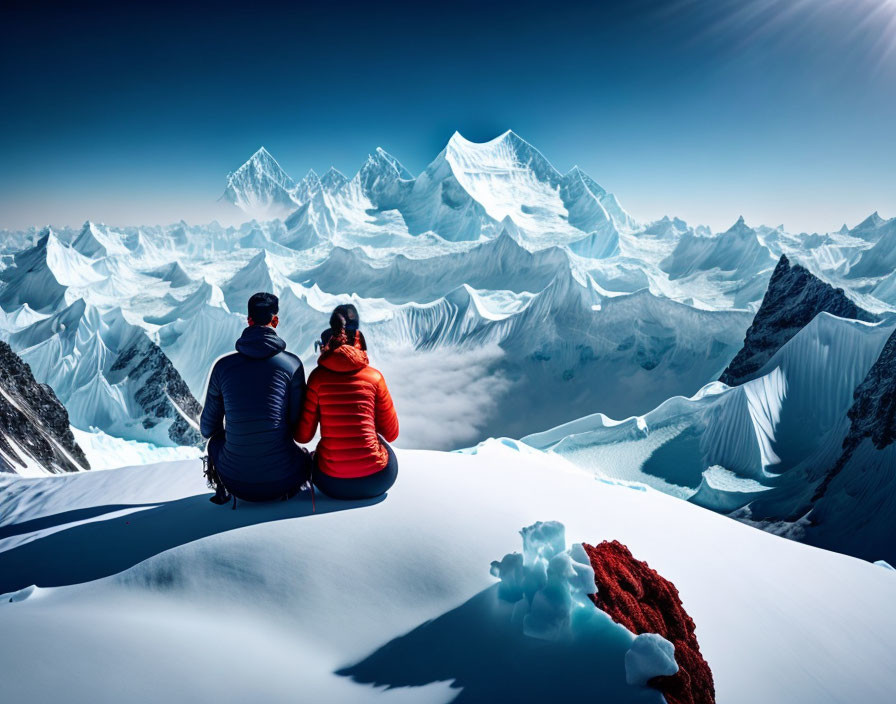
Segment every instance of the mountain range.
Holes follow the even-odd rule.
[[[896,221],[874,214],[854,227],[823,233],[789,233],[784,227],[750,226],[741,218],[718,234],[675,217],[640,223],[623,209],[618,199],[577,167],[563,173],[514,132],[479,145],[456,134],[416,178],[385,150],[375,148],[351,178],[333,169],[294,180],[263,147],[227,177],[224,197],[253,219],[235,228],[218,225],[110,226],[91,221],[78,228],[42,226],[0,238],[0,336],[65,405],[90,461],[102,459],[90,438],[101,437],[104,456],[138,444],[148,460],[160,448],[197,446],[194,425],[211,361],[230,350],[245,324],[245,301],[259,289],[281,297],[281,335],[311,367],[315,343],[336,303],[351,301],[359,307],[373,363],[385,373],[404,424],[398,446],[456,450],[501,435],[558,454],[603,477],[645,484],[778,533],[869,557],[893,554],[881,533],[890,506],[870,487],[885,488],[891,459],[892,394],[887,389],[896,306]],[[856,529],[843,539],[846,516]]]

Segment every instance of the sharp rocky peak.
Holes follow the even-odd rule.
[[[765,366],[778,350],[821,312],[826,312],[836,316],[872,322],[877,320],[876,316],[861,308],[848,298],[842,289],[833,287],[816,276],[800,264],[791,264],[786,255],[782,255],[772,275],[762,302],[746,335],[743,346],[722,374],[720,380],[729,385],[738,385],[750,379]]]

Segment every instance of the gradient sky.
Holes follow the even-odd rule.
[[[669,214],[724,230],[742,213],[750,224],[784,224],[790,230],[828,230],[858,222],[876,209],[885,217],[896,213],[896,0],[632,0],[614,3],[540,2],[360,3],[345,1],[315,4],[242,3],[231,10],[226,4],[153,3],[141,11],[122,4],[61,9],[42,2],[14,3],[3,10],[0,140],[0,227],[79,224],[88,218],[113,224],[200,222],[235,213],[217,202],[227,175],[263,144],[293,177],[332,165],[351,176],[375,146],[383,146],[415,174],[422,170],[456,130],[472,140],[486,140],[510,128],[539,148],[562,172],[577,163],[612,192],[637,219],[646,220]]]

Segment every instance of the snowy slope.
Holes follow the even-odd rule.
[[[719,702],[888,702],[896,682],[890,663],[896,625],[892,604],[896,574],[881,567],[777,538],[651,490],[598,481],[558,459],[491,443],[474,456],[400,451],[400,479],[384,501],[339,505],[319,496],[315,516],[305,495],[284,504],[240,505],[236,512],[210,504],[196,463],[178,463],[36,481],[4,480],[0,529],[0,591],[37,582],[39,589],[21,592],[0,604],[0,669],[11,701],[273,701],[324,699],[331,701],[541,701],[580,697],[599,683],[602,701],[659,702],[655,692],[624,684],[624,657],[632,636],[601,618],[571,642],[528,639],[513,624],[509,607],[498,601],[489,562],[520,548],[518,530],[540,518],[563,521],[568,542],[618,539],[676,585],[695,623],[701,648],[712,669]],[[89,552],[68,549],[89,544]]]

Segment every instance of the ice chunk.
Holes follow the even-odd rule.
[[[587,596],[596,592],[594,573],[587,555],[580,543],[567,550],[565,543],[565,528],[560,522],[536,522],[523,529],[523,553],[509,553],[502,560],[492,562],[490,573],[501,580],[498,590],[499,598],[515,604],[514,615],[522,619],[524,634],[534,637],[552,640],[568,635],[594,615],[597,611]]]
[[[555,521],[538,522],[521,530],[523,541],[523,552],[525,564],[531,565],[542,559],[550,560],[553,556],[565,550],[565,528],[563,524]]]
[[[896,568],[895,568],[887,562],[883,560],[878,560],[873,563],[874,564],[889,570],[896,570]]]
[[[625,656],[626,680],[630,685],[646,685],[649,680],[657,676],[670,676],[676,674],[679,669],[674,656],[675,649],[673,644],[658,634],[652,633],[646,633],[636,636]]]
[[[515,602],[523,598],[524,594],[524,579],[523,556],[519,553],[509,553],[499,562],[494,560],[491,565],[491,574],[501,579],[498,592],[500,598],[506,601]]]

